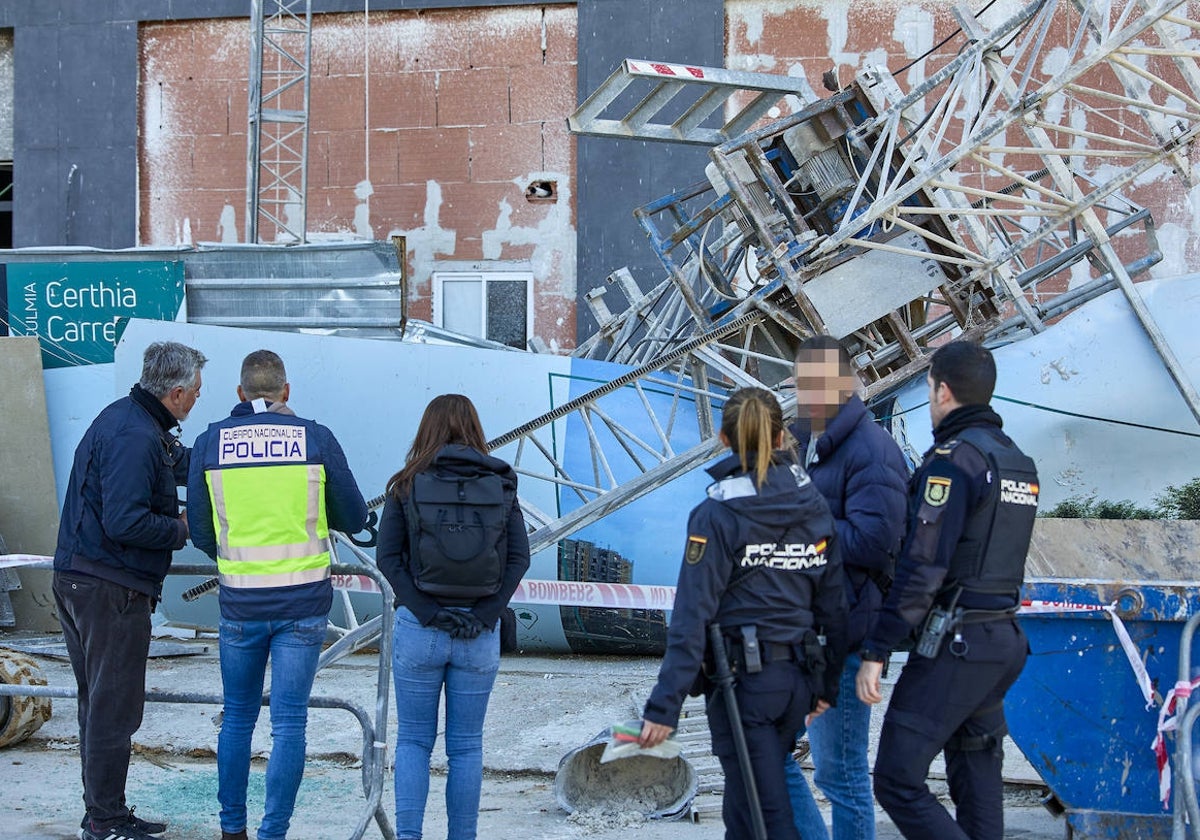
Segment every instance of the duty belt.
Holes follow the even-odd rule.
[[[795,645],[775,642],[760,641],[761,661],[764,665],[771,662],[796,660]],[[734,669],[740,671],[745,669],[746,660],[742,643],[739,639],[730,638],[728,643],[730,661]]]
[[[1001,620],[1015,617],[1019,606],[1015,606],[1002,610],[962,609],[957,620],[957,624],[973,624]]]

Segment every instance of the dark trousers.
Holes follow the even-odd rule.
[[[937,657],[930,659],[912,654],[902,672],[889,703],[882,730],[874,773],[875,796],[905,838],[912,840],[1001,840],[1003,834],[1002,740],[1006,730],[1003,709],[1003,697],[1022,670],[1028,651],[1027,640],[1014,618],[964,626],[960,629],[967,649],[957,656],[947,639]],[[934,756],[944,751],[951,797],[956,806],[956,817],[952,817],[929,790],[925,781]]]
[[[795,733],[801,729],[812,704],[812,694],[806,675],[796,662],[780,661],[766,663],[758,674],[738,674],[735,692],[769,840],[799,840],[793,817],[784,770],[784,759],[794,746]],[[708,715],[714,755],[718,757],[725,775],[722,814],[728,840],[748,840],[754,836],[743,768],[738,760],[727,704],[719,687],[708,699]]]
[[[141,725],[144,705],[146,664],[150,638],[150,600],[147,595],[95,577],[55,571],[53,589],[66,644],[78,687],[79,746],[82,769],[83,795],[88,817],[97,828],[106,828],[127,818],[125,788],[130,760],[132,735]]]

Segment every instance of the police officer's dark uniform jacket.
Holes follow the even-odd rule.
[[[770,836],[791,837],[781,826],[791,821],[781,760],[818,696],[834,701],[845,651],[845,604],[841,567],[831,546],[835,529],[827,506],[804,471],[785,454],[777,452],[764,484],[756,489],[753,475],[743,472],[737,455],[728,456],[708,471],[716,481],[708,490],[708,497],[691,512],[665,657],[643,715],[645,720],[676,727],[682,704],[705,659],[708,624],[718,622],[729,640],[736,672],[739,703]],[[729,775],[737,770],[729,725],[721,697],[709,687],[709,718],[714,751],[727,771],[725,821],[731,836],[738,836],[729,815],[748,820],[743,782]],[[751,675],[739,657],[739,636],[745,626],[754,626],[761,649],[762,671]],[[823,672],[811,670],[804,660],[804,641],[817,628],[824,630],[829,660]]]
[[[1001,701],[1023,666],[1029,648],[1015,618],[1038,497],[1036,467],[1001,430],[1002,419],[986,405],[966,405],[953,410],[934,430],[934,442],[911,481],[909,525],[893,588],[863,651],[864,659],[879,660],[919,635],[932,607],[960,610],[932,659],[912,653],[891,698],[875,772],[875,793],[905,837],[1001,837],[1000,742],[1005,730]],[[924,787],[925,772],[931,759],[945,748],[952,795],[960,812],[971,812],[972,833],[965,833]]]

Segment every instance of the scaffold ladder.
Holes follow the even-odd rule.
[[[626,59],[609,78],[596,89],[569,119],[570,129],[577,134],[677,142],[711,146],[720,144],[745,132],[764,116],[777,117],[779,113],[770,113],[788,96],[798,97],[800,107],[811,98],[812,92],[804,78],[792,77],[644,60]],[[735,96],[736,113],[726,119],[717,113]],[[723,118],[720,128],[713,126]]]

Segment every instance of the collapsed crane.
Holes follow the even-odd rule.
[[[627,373],[490,442],[493,449],[516,443],[510,458],[519,472],[559,487],[560,511],[525,510],[535,552],[707,461],[717,450],[714,416],[728,391],[748,385],[776,389],[789,378],[795,344],[821,332],[842,340],[865,383],[867,400],[879,400],[924,371],[932,348],[957,336],[997,343],[1044,331],[1055,318],[1116,287],[1122,291],[1194,416],[1200,419],[1200,399],[1132,282],[1161,258],[1150,213],[1122,196],[1120,191],[1155,166],[1168,165],[1189,187],[1196,183],[1189,156],[1200,125],[1200,66],[1179,35],[1200,30],[1183,0],[1130,0],[1122,7],[1079,0],[1036,0],[990,31],[966,6],[955,7],[962,44],[956,56],[907,94],[885,67],[869,67],[825,99],[806,101],[801,79],[628,59],[569,118],[574,133],[710,146],[706,178],[634,211],[668,275],[647,292],[623,269],[586,296],[601,327],[575,355],[630,366]],[[569,456],[554,448],[567,423],[581,423],[591,452]],[[1091,263],[1090,279],[1071,287],[1065,279],[1082,259]],[[1079,108],[1110,129],[1079,127],[1067,117]],[[613,287],[623,292],[627,306],[614,315],[604,298]],[[794,113],[768,123],[762,119],[773,109],[794,102]],[[616,420],[635,408],[645,415],[637,429]],[[794,408],[794,395],[780,391],[785,412]]]

